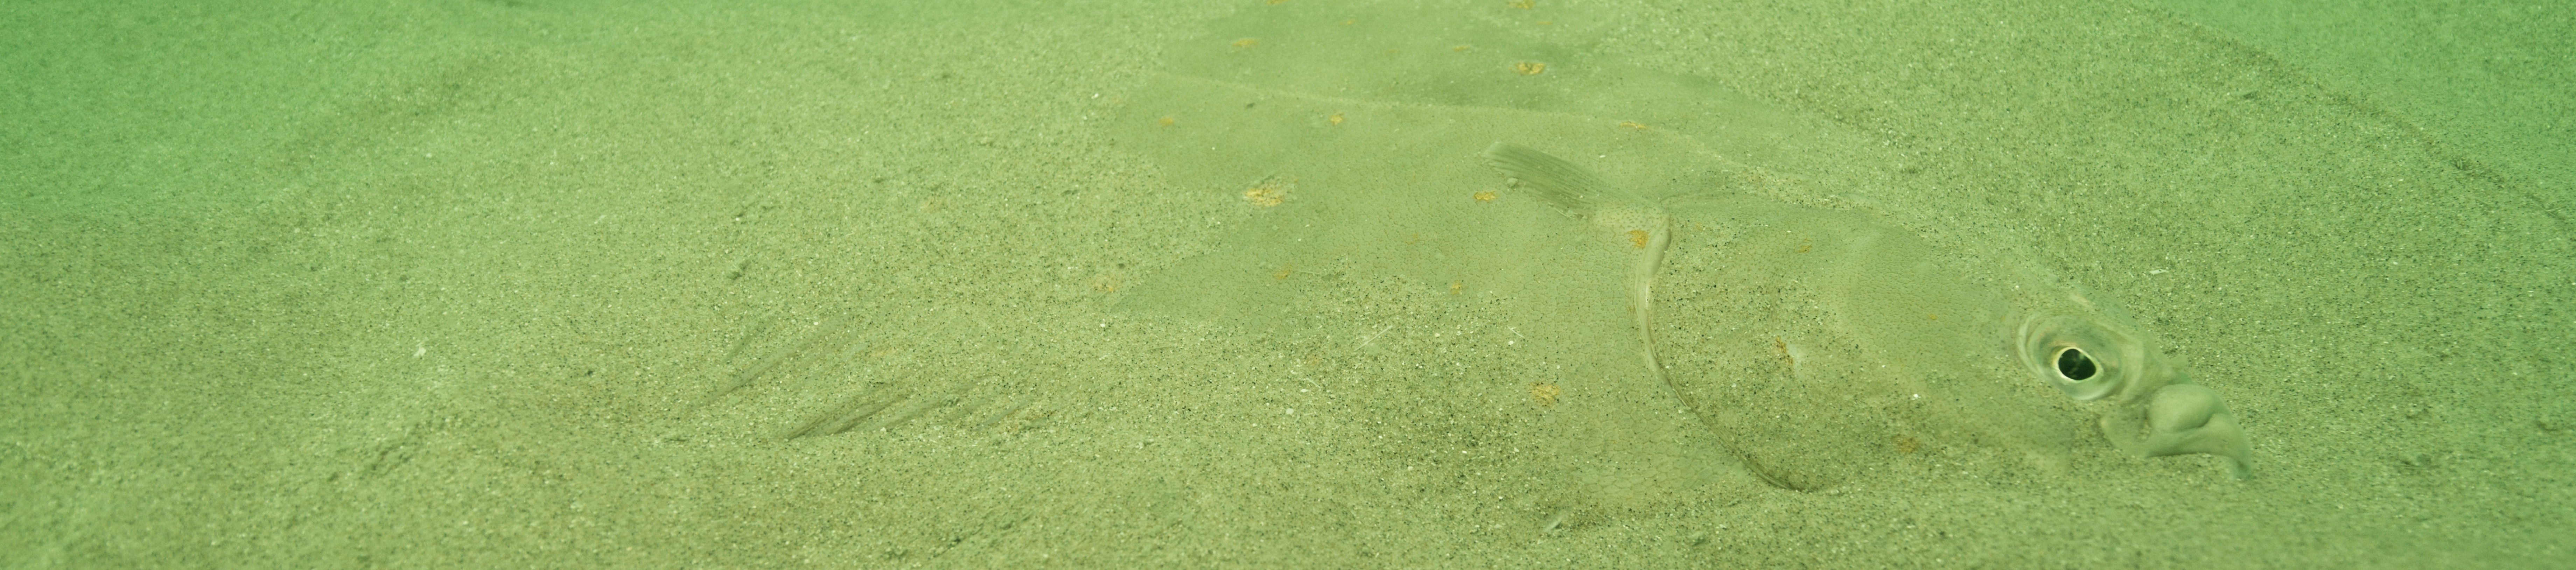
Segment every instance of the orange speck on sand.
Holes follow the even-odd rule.
[[[1488,190],[1486,191],[1480,191],[1473,194],[1474,201],[1482,202],[1493,202],[1497,197],[1497,193],[1493,191]]]
[[[1544,72],[1547,64],[1540,62],[1534,62],[1525,61],[1512,64],[1512,69],[1517,73],[1524,75],[1536,75]]]
[[[1648,244],[1650,237],[1649,231],[1641,230],[1631,230],[1627,233],[1634,247],[1642,249]]]
[[[1282,194],[1275,188],[1258,187],[1245,190],[1243,194],[1245,200],[1262,207],[1274,207],[1284,202]]]
[[[1271,177],[1261,180],[1243,191],[1242,195],[1244,200],[1260,207],[1274,207],[1284,203],[1287,192],[1293,188],[1293,182],[1279,177]]]
[[[1544,382],[1537,382],[1529,385],[1529,392],[1534,402],[1546,407],[1553,407],[1562,391],[1558,386]]]

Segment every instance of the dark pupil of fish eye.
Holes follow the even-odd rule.
[[[2097,371],[2095,363],[2079,349],[2070,348],[2060,352],[2056,363],[2059,372],[2067,379],[2078,381],[2086,380],[2094,375]]]

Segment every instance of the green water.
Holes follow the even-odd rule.
[[[1096,4],[593,3],[536,1],[367,4],[19,2],[0,9],[0,567],[844,567],[1131,566],[2554,567],[2576,562],[2576,397],[2567,390],[2576,337],[2573,9],[2543,4],[2373,5],[2324,11],[2293,3],[1972,3],[1424,2],[1393,9],[1315,0]],[[1633,119],[1638,130],[1696,138],[1704,169],[1576,155],[1615,176],[1859,216],[1916,233],[1939,255],[2019,266],[2114,300],[2235,414],[2260,476],[2238,482],[2214,456],[2129,457],[2086,422],[2062,422],[2044,454],[1986,441],[1879,438],[1885,452],[1824,462],[1852,475],[1808,489],[1783,488],[1739,464],[1742,443],[1639,375],[1621,251],[1586,249],[1586,234],[1460,155],[1454,164],[1372,118],[1502,124],[1532,114]],[[1751,292],[1711,264],[1726,227],[1681,216],[1662,275],[1658,341],[1676,381],[1727,378],[1713,332],[1770,326],[1694,319],[1693,308]],[[1243,153],[1138,141],[1201,103],[1307,129],[1376,129],[1370,149],[1240,129]],[[1275,58],[1342,26],[1459,43],[1501,89],[1409,52]],[[1832,431],[1859,408],[1839,402],[1833,416],[1779,418],[1780,425]],[[1287,177],[1355,159],[1420,166]],[[1782,340],[1783,363],[1835,350]]]

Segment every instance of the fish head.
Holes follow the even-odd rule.
[[[2080,291],[2067,292],[2060,309],[2034,312],[2023,320],[2010,346],[2029,374],[2077,401],[2096,403],[2102,433],[2116,448],[2143,457],[2206,453],[2228,460],[2231,472],[2239,479],[2251,479],[2250,447],[2238,424],[2215,391],[2193,384],[2186,367],[2179,359],[2162,352],[2155,342],[2115,309],[2095,303]]]

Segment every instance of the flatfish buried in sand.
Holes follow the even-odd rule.
[[[2034,464],[2049,466],[2068,444],[2072,402],[2093,402],[2104,437],[2125,451],[2150,456],[2205,452],[2226,457],[2236,477],[2250,478],[2250,453],[2239,429],[2214,392],[2199,386],[2116,308],[2013,269],[1979,271],[1974,258],[1940,250],[1909,232],[1859,212],[1805,207],[1750,197],[1692,196],[1659,204],[1539,150],[1497,142],[1482,154],[1490,166],[1572,215],[1590,219],[1599,230],[1637,235],[1628,284],[1643,364],[1713,428],[1762,480],[1784,488],[1809,489],[1830,485],[1868,467],[1867,457],[1909,454],[1927,444],[2018,451]],[[1688,296],[1656,305],[1655,290],[1677,220],[1703,229],[1674,262],[1677,282],[1694,284]],[[1685,326],[1657,329],[1658,308]]]
[[[2226,458],[2237,477],[2250,477],[2250,452],[2232,414],[2118,309],[2009,254],[1977,254],[1935,244],[1878,214],[1780,198],[1825,194],[1766,164],[1818,164],[1816,153],[1867,147],[1803,125],[1793,114],[1700,79],[1618,66],[1496,25],[1511,13],[1299,2],[1220,20],[1211,34],[1172,47],[1172,66],[1126,100],[1112,130],[1120,144],[1154,163],[1169,182],[1223,200],[1240,196],[1245,213],[1206,252],[1138,282],[1121,308],[1198,316],[1254,328],[1321,319],[1295,313],[1298,298],[1331,293],[1301,268],[1383,274],[1509,300],[1507,321],[1534,335],[1565,328],[1609,329],[1530,344],[1621,356],[1585,374],[1634,378],[1600,385],[1631,397],[1580,412],[1591,426],[1644,415],[1652,401],[1677,402],[1760,480],[1786,489],[1820,489],[1928,457],[2007,470],[2055,471],[2089,431],[2132,455],[2211,454]]]

